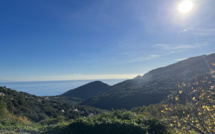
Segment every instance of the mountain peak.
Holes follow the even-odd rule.
[[[104,92],[108,90],[110,86],[107,84],[100,81],[94,81],[89,83],[88,83],[84,85],[74,89],[72,89],[62,94],[61,96],[72,97],[80,98],[85,99],[95,96],[99,95]]]

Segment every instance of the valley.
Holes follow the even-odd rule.
[[[158,133],[162,134],[182,132],[185,133],[211,133],[215,131],[213,122],[214,120],[215,103],[214,99],[215,91],[215,53],[208,55],[204,55],[187,59],[168,66],[159,68],[151,71],[142,76],[135,77],[134,79],[127,80],[114,85],[110,86],[100,81],[95,81],[68,91],[60,95],[54,96],[45,96],[41,97],[22,92],[18,92],[6,87],[0,87],[0,127],[2,131],[6,133],[10,131],[17,133],[20,131],[25,131],[29,133],[67,133],[81,134],[82,133],[100,133],[105,129],[109,129],[111,133],[129,133],[133,132],[138,133]]]

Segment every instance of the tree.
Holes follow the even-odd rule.
[[[170,126],[174,129],[176,133],[180,131],[182,132],[186,132],[190,133],[193,131],[204,134],[208,134],[215,133],[215,78],[215,71],[214,67],[209,74],[205,74],[199,75],[194,76],[192,81],[186,82],[178,82],[178,90],[173,96],[169,96],[169,100],[168,103],[164,104],[162,109],[161,112],[164,118],[168,119],[167,121]],[[210,63],[214,66],[215,66],[215,63]]]

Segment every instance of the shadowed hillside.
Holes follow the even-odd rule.
[[[199,75],[206,74],[210,72],[212,67],[210,63],[215,63],[215,53],[210,55],[204,55],[187,59],[168,66],[159,68],[151,71],[144,75],[145,76],[140,76],[133,79],[122,82],[113,86],[106,92],[97,97],[93,97],[81,103],[84,105],[88,105],[106,109],[112,109],[110,108],[119,109],[124,108],[129,109],[133,107],[144,105],[148,105],[158,103],[162,101],[166,96],[170,94],[170,92],[176,90],[177,82],[181,82],[185,81],[192,80],[194,75],[198,74]]]
[[[110,87],[110,86],[100,81],[95,81],[87,84],[74,89],[72,89],[68,91],[61,95],[61,96],[70,97],[74,97],[78,98],[87,99],[91,97],[93,97],[101,94],[107,91]]]

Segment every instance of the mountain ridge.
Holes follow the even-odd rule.
[[[173,91],[177,89],[177,82],[182,82],[186,80],[190,80],[194,78],[192,77],[197,74],[201,75],[210,72],[212,67],[209,63],[215,63],[215,53],[208,55],[203,55],[189,58],[185,60],[163,67],[158,68],[150,71],[144,75],[136,78],[119,83],[113,86],[106,92],[98,96],[90,98],[86,100],[81,103],[83,105],[87,105],[105,109],[123,109],[121,108],[130,109],[137,106],[155,104],[161,102],[165,98]]]

